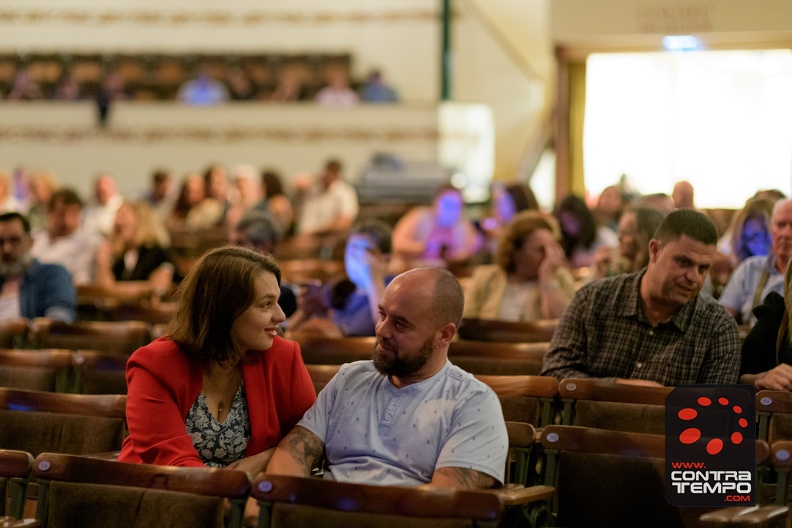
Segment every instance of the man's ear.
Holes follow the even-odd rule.
[[[653,263],[657,261],[657,256],[662,248],[662,244],[659,240],[653,239],[649,241],[649,262]]]
[[[440,330],[440,336],[437,344],[439,348],[440,347],[444,347],[449,345],[453,339],[456,334],[456,325],[453,323],[446,323]]]

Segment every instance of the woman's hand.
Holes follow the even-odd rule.
[[[230,469],[234,469],[246,472],[251,480],[252,481],[257,475],[265,470],[276,448],[273,447],[255,455],[241,459],[232,463],[227,466]]]

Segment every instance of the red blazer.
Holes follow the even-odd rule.
[[[201,363],[190,358],[169,337],[163,337],[136,351],[129,359],[126,370],[128,389],[126,412],[129,434],[125,440],[118,461],[177,466],[204,466],[186,431],[186,416],[202,388],[203,370]],[[297,343],[276,336],[272,348],[256,353],[254,361],[243,364],[243,376],[250,419],[251,433],[245,456],[254,455],[277,445],[284,435],[290,431],[316,399],[314,387],[306,369]]]

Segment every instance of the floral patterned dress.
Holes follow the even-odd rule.
[[[249,416],[245,393],[244,383],[241,383],[239,388],[235,394],[228,414],[223,422],[218,422],[207,406],[205,394],[200,393],[196,399],[186,417],[186,430],[202,461],[209,467],[224,467],[244,457],[251,432]]]

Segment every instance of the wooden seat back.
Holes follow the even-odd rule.
[[[485,375],[538,375],[541,370],[542,361],[549,343],[499,343],[476,341],[454,341],[449,345],[448,356],[452,363],[468,372]],[[299,343],[305,364],[340,364],[371,359],[376,342],[376,337],[349,337],[337,338],[303,334],[289,337]]]
[[[537,428],[552,424],[555,408],[555,401],[558,394],[558,383],[556,379],[551,377],[531,376],[505,376],[475,375],[476,378],[485,383],[495,392],[500,401],[505,420],[528,423]]]
[[[498,320],[491,320],[475,318],[464,318],[459,328],[459,334],[462,339],[485,341],[510,342],[550,342],[558,323],[557,319],[526,322],[517,322]]]
[[[12,349],[2,348],[0,352],[0,387],[4,387],[42,391],[73,392],[73,376],[71,351],[61,349]]]
[[[128,358],[124,356],[92,350],[77,350],[71,352],[75,392],[83,394],[127,394],[126,373],[126,365]]]
[[[647,387],[624,384],[592,378],[569,378],[560,381],[558,390],[563,406],[562,423],[566,425],[576,425],[595,428],[656,434],[663,434],[665,430],[665,399],[673,389],[669,387]]]
[[[129,355],[138,348],[147,344],[151,341],[151,331],[149,325],[142,321],[79,321],[71,324],[44,318],[36,318],[32,322],[31,348],[63,348],[72,350],[85,349],[92,349],[124,355]]]
[[[757,439],[763,440],[773,444],[780,440],[792,440],[792,393],[785,391],[760,390],[756,394],[756,405],[758,425]]]
[[[698,518],[708,510],[695,508],[675,508],[665,500],[664,470],[665,436],[571,426],[546,426],[541,433],[540,443],[546,455],[547,470],[545,484],[556,488],[552,509],[557,521],[553,526],[634,526],[671,528],[698,525]]]
[[[24,318],[15,318],[0,322],[0,348],[25,348],[28,342],[31,329],[30,327],[31,321]]]
[[[34,473],[41,487],[36,517],[47,526],[68,518],[72,526],[92,527],[181,526],[223,528],[224,499],[230,499],[231,509],[227,526],[241,527],[243,506],[251,488],[247,474],[239,470],[190,467],[175,467],[127,463],[53,453],[42,453],[34,461]]]
[[[125,412],[126,397],[122,395],[90,395],[57,393],[0,388],[0,448],[25,450],[35,455],[48,450],[74,454],[84,454],[117,451],[126,435]]]

